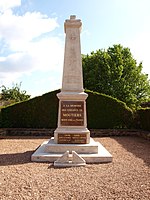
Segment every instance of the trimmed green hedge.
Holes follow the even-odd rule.
[[[57,128],[58,106],[58,99],[56,95],[61,90],[57,90],[43,95],[24,102],[13,105],[2,109],[2,127],[21,128]],[[133,119],[133,114],[131,110],[126,106],[126,104],[116,99],[106,95],[92,92],[90,91],[86,91],[89,96],[87,99],[87,108],[88,128],[128,128],[131,126]]]
[[[4,106],[0,106],[0,129],[2,126],[2,117],[1,110],[3,107]]]
[[[16,104],[6,107],[1,110],[2,114],[2,125],[3,127],[16,128],[49,128],[56,127],[57,123],[57,116],[58,100],[56,94],[61,91],[59,90],[55,90],[57,91],[50,92],[38,97],[33,98],[33,99]]]
[[[138,127],[144,130],[146,130],[150,131],[150,108],[140,108],[142,109],[138,109],[136,113],[136,116],[137,120],[135,120],[139,122],[138,126],[140,126]]]
[[[2,120],[1,113],[1,109],[0,111],[0,127],[2,127]]]
[[[89,95],[87,101],[87,111],[88,127],[91,128],[98,128],[102,129],[114,128],[129,128],[132,126],[133,118],[133,114],[131,109],[127,107],[125,103],[109,96],[108,95],[96,93],[97,92],[86,91],[88,94]]]

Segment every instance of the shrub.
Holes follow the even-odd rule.
[[[3,123],[2,121],[3,127],[20,128],[49,128],[56,127],[57,121],[57,120],[58,100],[56,95],[59,91],[60,90],[56,90],[56,91],[44,94],[44,95],[37,97],[34,98],[30,100],[15,104],[2,109]]]
[[[139,128],[150,131],[150,108],[140,108],[142,109],[138,109],[136,113],[136,121],[140,122],[138,123],[139,127]]]
[[[133,118],[133,114],[131,109],[127,107],[125,103],[118,100],[114,98],[104,94],[100,94],[95,92],[87,91],[88,95],[89,95],[87,101],[87,109],[88,127],[91,128],[129,128],[132,126]]]
[[[0,129],[2,126],[2,121],[1,110],[0,111]]]
[[[58,99],[56,94],[61,91],[57,90],[43,95],[24,102],[13,105],[2,109],[3,127],[24,128],[57,128],[58,106]],[[89,96],[87,99],[87,108],[88,128],[129,128],[131,125],[133,115],[131,110],[126,106],[126,104],[116,99],[106,95],[93,92],[89,91],[86,91]]]

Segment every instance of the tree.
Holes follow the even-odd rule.
[[[21,84],[22,83],[18,84],[17,83],[13,85],[12,88],[7,88],[6,86],[2,85],[1,88],[1,100],[5,101],[16,102],[24,101],[29,99],[30,97],[30,95],[27,95],[25,90],[21,91]]]
[[[90,55],[83,55],[82,58],[83,71],[84,83],[84,87],[87,89],[110,95],[121,100],[125,102],[128,106],[133,107],[140,105],[141,103],[150,99],[150,82],[147,74],[142,73],[142,63],[138,64],[132,55],[129,48],[124,48],[120,45],[115,45],[112,47],[110,47],[106,50],[98,50],[94,53],[92,51]]]

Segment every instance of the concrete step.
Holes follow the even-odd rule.
[[[51,138],[45,146],[45,148],[44,152],[49,153],[63,153],[67,151],[69,151],[70,154],[73,150],[74,151],[79,154],[86,153],[98,153],[98,145],[99,143],[94,141],[91,137],[90,142],[89,144],[57,144],[54,142],[54,138]]]
[[[90,153],[85,150],[82,150],[86,152],[82,153],[78,153],[86,162],[87,163],[103,163],[112,162],[112,155],[107,151],[103,145],[98,142],[95,142],[91,137],[91,142],[93,143],[97,143],[94,145],[98,147],[95,148],[98,148],[98,152],[96,153]],[[32,154],[31,159],[32,161],[39,162],[50,162],[50,163],[54,162],[64,154],[66,150],[65,145],[64,146],[64,147],[65,148],[61,154],[59,151],[60,151],[59,149],[58,152],[51,152],[46,152],[47,150],[45,149],[49,149],[51,145],[50,144],[53,141],[46,141]],[[53,147],[52,149],[54,150],[53,148],[58,148],[58,146],[56,145],[60,145],[60,144],[52,144]],[[73,149],[74,144],[70,146]],[[61,147],[63,149],[62,145],[61,143]],[[67,149],[70,151],[72,150]],[[79,144],[78,148],[80,146]],[[49,145],[47,144],[49,143]],[[87,145],[86,143],[85,145]],[[61,149],[61,151],[63,150]],[[48,148],[47,146],[48,145]]]

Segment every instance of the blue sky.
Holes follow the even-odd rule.
[[[134,57],[138,62],[143,61],[143,72],[149,74],[150,79],[150,55],[149,51],[150,43],[150,0],[63,0],[0,0],[0,86],[4,85],[11,88],[13,83],[22,83],[21,89],[26,91],[34,97],[56,89],[61,88],[63,65],[65,36],[64,31],[64,21],[70,17],[70,15],[75,15],[82,20],[81,47],[82,54],[88,54],[99,49],[105,49],[116,44],[120,44],[125,47],[129,47]]]

